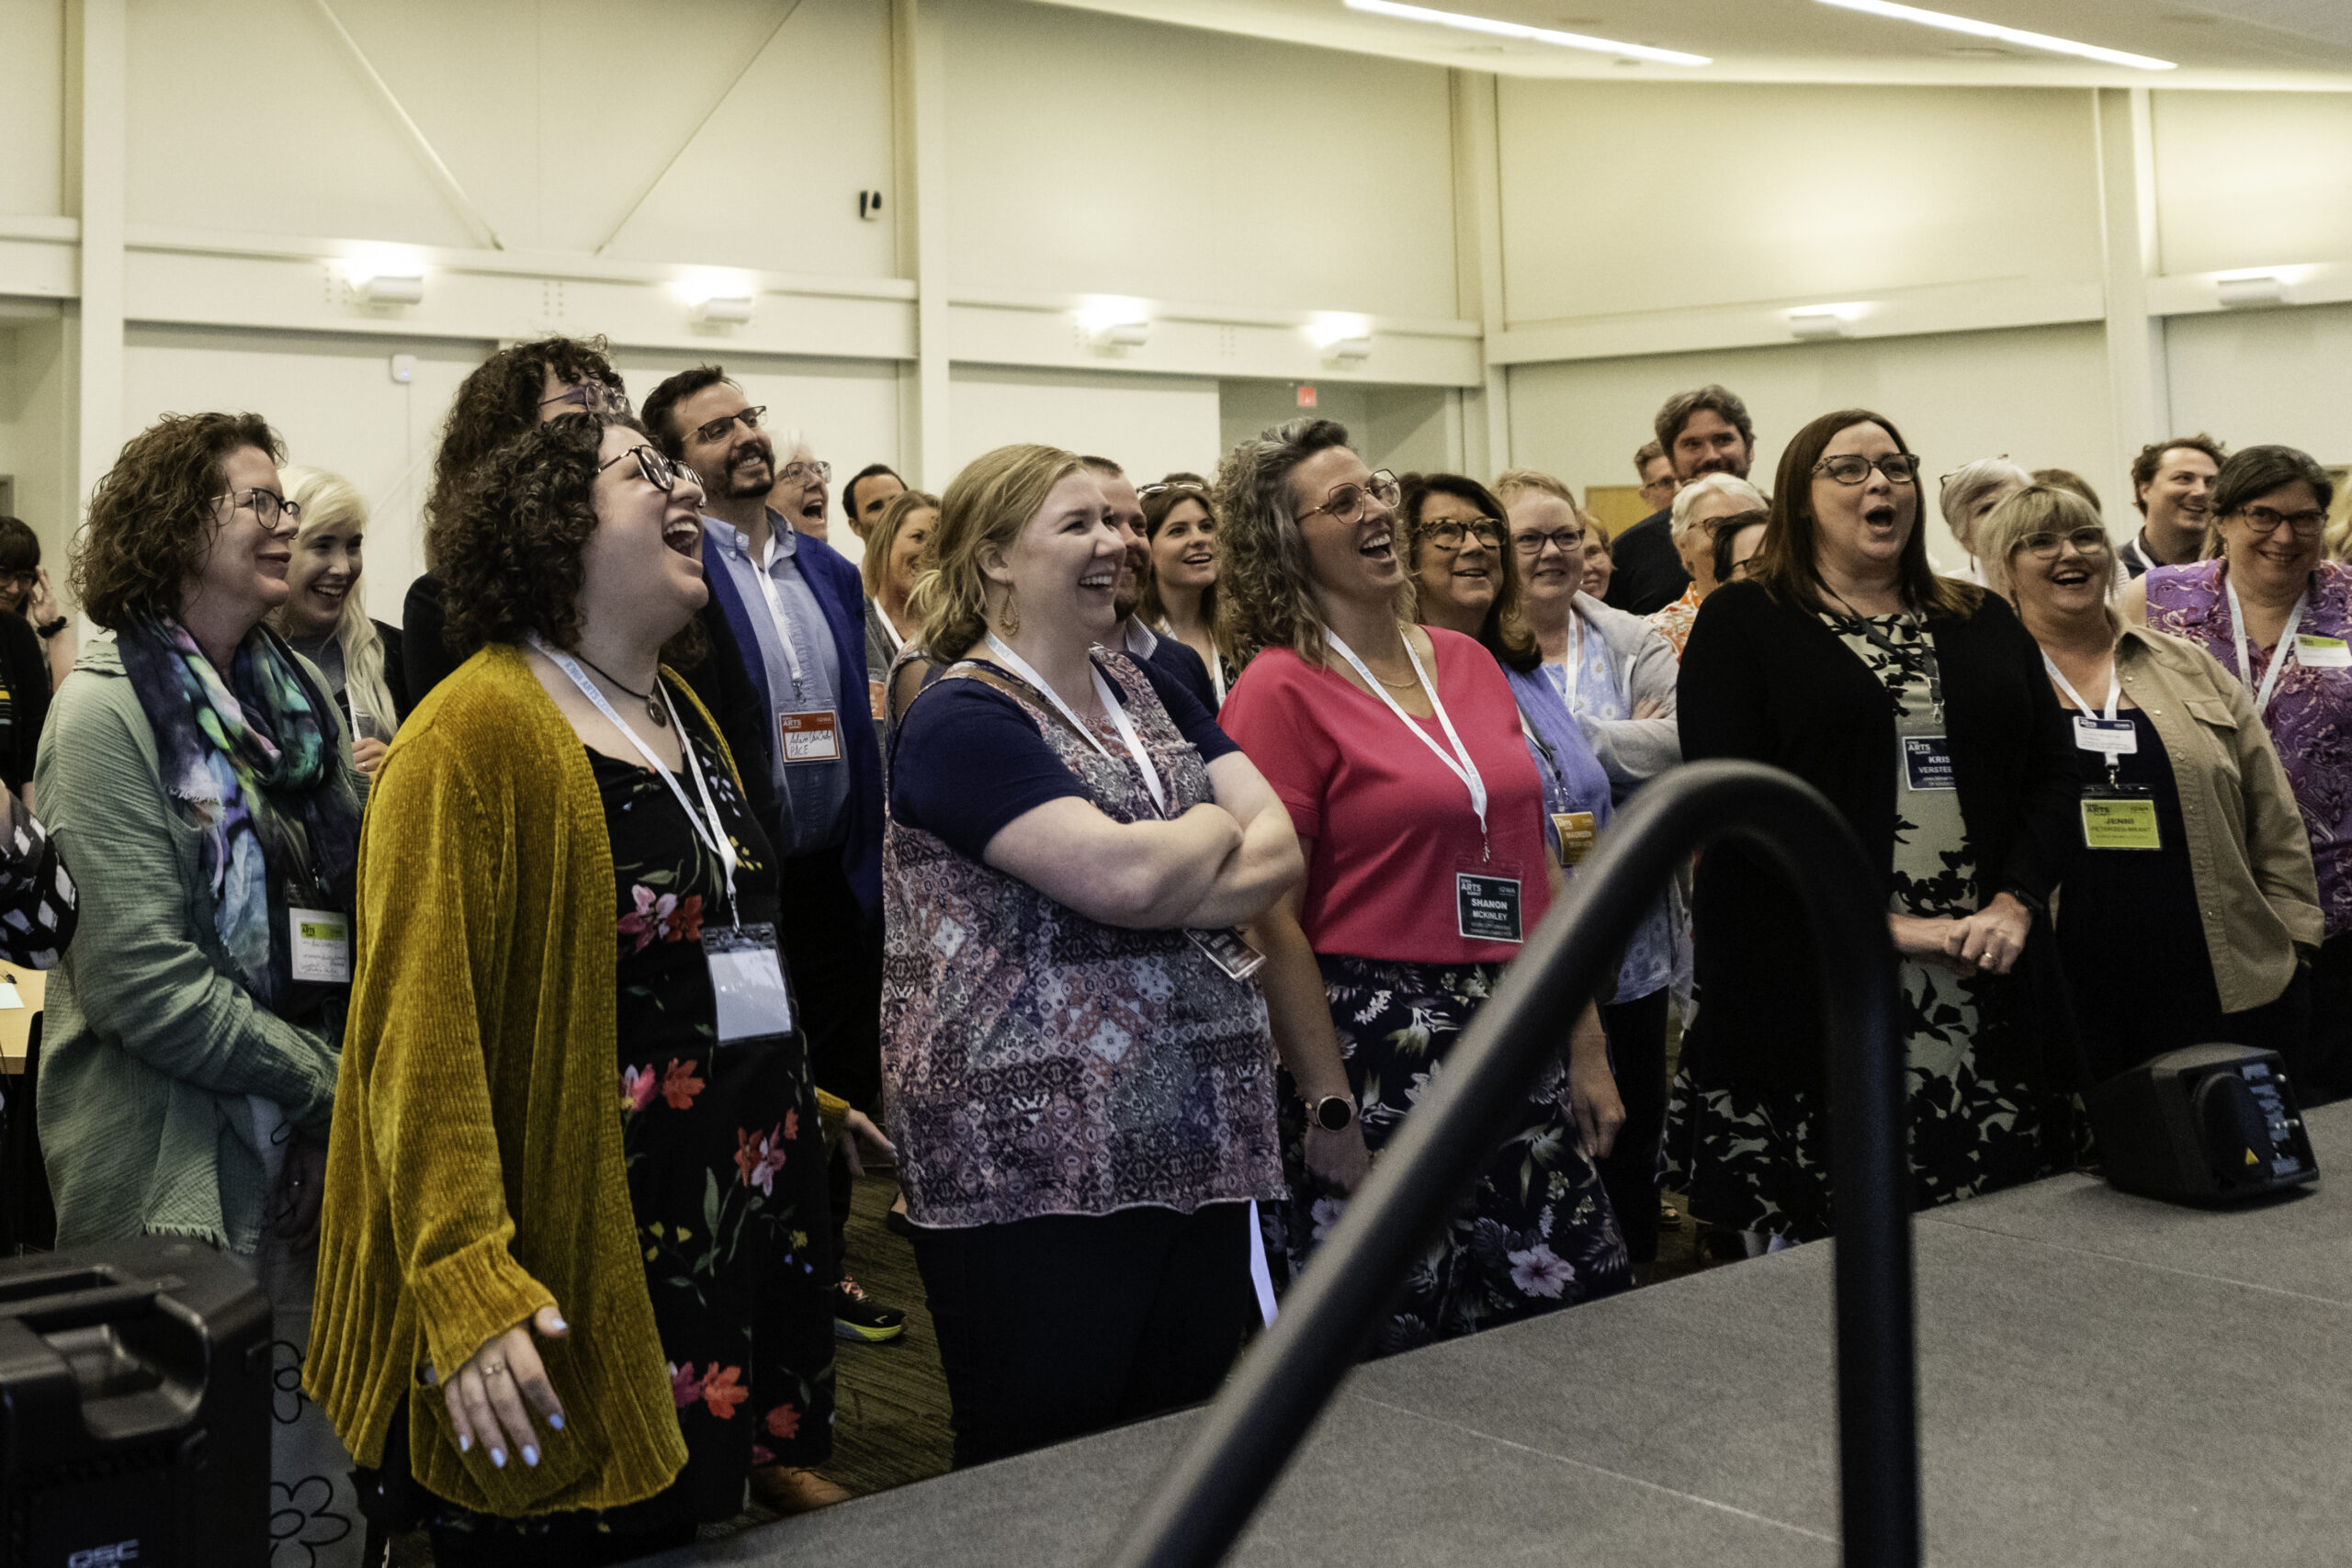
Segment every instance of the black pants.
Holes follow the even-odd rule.
[[[2301,1098],[2304,1106],[2323,1104],[2352,1096],[2352,931],[2324,941],[2310,976],[2310,1025]]]
[[[879,1019],[882,976],[882,932],[879,921],[867,922],[843,869],[839,851],[785,858],[780,864],[779,938],[798,1005],[816,1084],[880,1120]],[[837,1147],[829,1163],[835,1257],[842,1257],[852,1201],[852,1183],[845,1159]]]
[[[636,1534],[599,1531],[588,1516],[559,1516],[545,1526],[545,1532],[523,1537],[506,1533],[475,1533],[435,1526],[429,1529],[435,1568],[595,1568],[625,1562],[693,1544],[696,1528],[690,1522]]]
[[[1659,1232],[1658,1161],[1668,1101],[1664,1056],[1669,991],[1663,988],[1647,996],[1598,1009],[1608,1041],[1611,1066],[1626,1115],[1610,1155],[1596,1162],[1633,1261],[1640,1264],[1656,1261]]]
[[[967,1467],[1205,1400],[1215,1393],[1259,1312],[1249,1271],[1248,1205],[1221,1202],[1184,1215],[1164,1208],[1136,1208],[1101,1217],[1051,1215],[996,1225],[917,1229],[913,1247],[928,1295],[952,1402],[956,1465]]]

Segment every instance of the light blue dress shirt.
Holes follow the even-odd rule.
[[[869,706],[864,695],[844,709],[841,661],[822,606],[797,566],[797,536],[786,521],[771,509],[767,516],[775,544],[766,572],[783,609],[800,677],[796,685],[792,660],[786,658],[783,637],[745,536],[724,520],[705,516],[706,559],[729,573],[754,630],[769,691],[778,713],[832,711],[836,717],[836,750],[848,745],[849,725],[865,722]],[[771,720],[770,741],[782,821],[778,854],[808,854],[840,848],[845,840],[849,777],[845,760],[786,763],[781,739]]]

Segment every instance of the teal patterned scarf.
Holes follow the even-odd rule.
[[[328,697],[304,673],[281,638],[257,626],[237,649],[227,682],[176,620],[162,619],[126,628],[118,638],[124,667],[157,740],[164,785],[176,809],[199,833],[199,869],[213,895],[215,928],[249,991],[263,1007],[282,1012],[292,990],[289,934],[285,928],[283,891],[297,876],[312,885],[329,908],[350,910],[359,815],[342,780],[343,747]]]

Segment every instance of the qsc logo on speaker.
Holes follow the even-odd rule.
[[[73,1552],[67,1559],[67,1568],[113,1568],[136,1562],[139,1556],[139,1540],[133,1539]]]

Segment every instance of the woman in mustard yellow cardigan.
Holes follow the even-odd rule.
[[[616,1562],[690,1540],[696,1523],[734,1515],[755,1467],[805,1466],[829,1452],[831,1404],[831,1260],[816,1097],[775,945],[775,864],[709,716],[661,660],[705,601],[698,487],[626,418],[581,412],[533,430],[489,462],[432,537],[452,631],[481,649],[412,714],[379,772],[359,852],[359,951],[334,1122],[308,1385],[365,1468],[379,1528],[427,1523],[441,1567]]]

